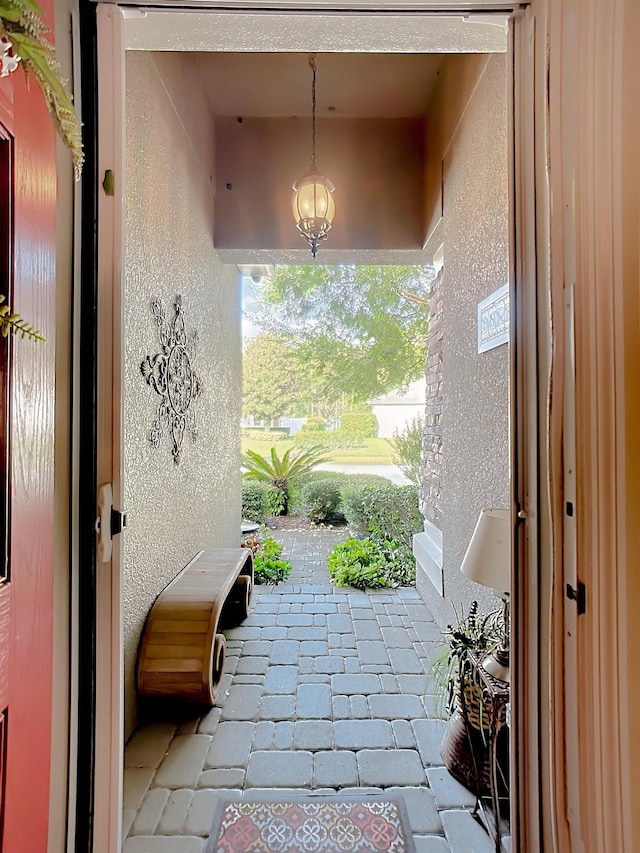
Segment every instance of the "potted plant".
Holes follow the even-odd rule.
[[[475,794],[479,796],[489,793],[489,730],[492,722],[490,709],[485,706],[483,691],[476,664],[470,657],[471,651],[483,657],[503,641],[503,629],[500,609],[483,615],[478,613],[478,603],[473,601],[467,614],[459,616],[455,626],[449,625],[444,632],[447,643],[432,665],[431,672],[436,700],[449,716],[441,751],[446,768],[453,776]]]

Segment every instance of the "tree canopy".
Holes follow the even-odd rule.
[[[295,352],[284,337],[273,332],[266,332],[249,341],[245,350],[243,362],[243,410],[245,415],[251,415],[268,425],[277,418],[292,412],[299,397],[297,366]]]
[[[304,369],[307,394],[326,404],[346,397],[349,401],[363,401],[406,385],[424,373],[428,308],[428,288],[433,275],[431,268],[410,266],[370,266],[354,265],[332,266],[313,265],[309,266],[278,266],[272,280],[263,284],[261,310],[251,319],[266,331],[277,334],[295,350],[298,365]]]

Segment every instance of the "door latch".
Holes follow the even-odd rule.
[[[98,537],[98,557],[100,562],[108,562],[112,559],[113,543],[113,536],[120,534],[126,528],[127,518],[126,512],[121,512],[113,508],[113,493],[112,484],[108,483],[101,486],[98,493],[98,516],[96,520],[95,527]]]
[[[577,605],[577,614],[580,615],[584,614],[586,610],[586,589],[584,583],[578,580],[577,589],[573,588],[570,584],[567,584],[566,589],[566,595],[571,600],[576,601]]]

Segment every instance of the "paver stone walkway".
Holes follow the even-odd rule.
[[[220,707],[180,721],[146,723],[134,734],[125,751],[123,834],[125,853],[203,853],[220,792],[290,791],[323,794],[403,793],[418,853],[493,853],[493,843],[470,814],[475,798],[444,769],[439,751],[445,723],[436,717],[426,674],[442,638],[430,612],[414,588],[365,592],[332,586],[325,559],[333,546],[348,536],[343,530],[295,530],[276,533],[295,569],[286,584],[256,587],[251,614],[240,627],[227,631],[227,654]]]

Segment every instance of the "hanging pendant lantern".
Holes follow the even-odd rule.
[[[310,168],[303,176],[293,183],[294,194],[292,206],[296,226],[305,240],[309,243],[313,257],[315,258],[318,244],[327,237],[335,214],[335,204],[333,194],[335,187],[329,178],[319,173],[316,164],[316,72],[315,53],[308,60],[313,73],[312,92],[312,152]]]
[[[297,228],[310,245],[312,254],[315,258],[318,243],[326,238],[335,214],[335,204],[332,194],[335,188],[332,182],[327,177],[311,170],[293,184],[293,188],[295,192],[293,200],[293,212]]]

